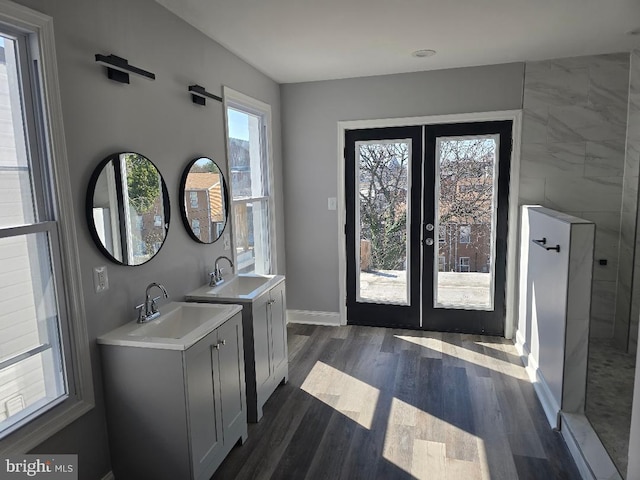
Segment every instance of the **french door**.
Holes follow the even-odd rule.
[[[351,324],[403,327],[502,335],[504,328],[508,197],[512,121],[496,121],[392,128],[352,130],[346,132],[345,145],[347,280],[347,321]]]
[[[422,126],[346,131],[345,170],[346,190],[347,301],[347,323],[367,325],[420,328],[420,244],[419,240],[421,219],[420,195],[421,189]]]

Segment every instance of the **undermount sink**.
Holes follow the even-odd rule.
[[[98,338],[98,343],[111,345],[151,348],[176,349],[180,350],[188,348],[241,310],[241,306],[217,304],[198,304],[183,302],[173,302],[160,307],[161,316],[147,323],[140,324],[132,321]]]
[[[274,275],[239,274],[229,277],[220,285],[213,287],[206,285],[186,295],[187,300],[206,301],[214,299],[221,300],[252,300],[279,283],[284,280],[284,276]]]

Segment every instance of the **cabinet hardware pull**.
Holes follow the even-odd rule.
[[[271,305],[275,303],[275,300],[271,299],[273,300],[269,300],[268,303],[268,305]]]
[[[223,339],[219,342],[219,344],[224,345],[226,345],[226,341],[227,340]]]

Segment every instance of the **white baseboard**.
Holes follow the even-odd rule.
[[[526,354],[527,350],[525,346],[525,339],[523,335],[520,330],[516,330],[515,335],[515,339],[514,343],[516,348],[518,352],[521,357],[526,357],[525,352]],[[526,367],[526,362],[522,361],[525,365]]]
[[[287,310],[287,319],[288,323],[307,324],[313,325],[334,326],[339,326],[341,325],[339,312],[323,312],[315,311],[293,310]]]
[[[583,479],[588,480],[621,480],[621,477],[612,461],[587,418],[582,414],[570,414],[562,413],[562,426],[561,433],[570,452]]]
[[[524,338],[520,331],[517,331],[515,337],[515,345],[544,410],[546,416],[552,428],[559,429],[583,479],[588,480],[622,480],[616,468],[590,424],[587,418],[582,414],[561,412],[558,403],[553,397],[549,388],[538,368],[538,364],[525,345]]]
[[[545,414],[550,425],[553,429],[560,430],[560,424],[559,418],[560,412],[560,406],[554,398],[546,382],[538,369],[536,368],[535,377],[536,375],[537,380],[533,382],[534,388],[542,405]]]
[[[533,385],[548,421],[551,427],[555,429],[560,429],[559,419],[560,406],[553,396],[543,376],[538,367],[537,361],[530,353],[524,343],[524,338],[519,330],[515,334],[516,339],[515,346],[525,367],[525,369]]]
[[[109,471],[101,480],[115,480],[115,476],[114,476],[113,472]]]

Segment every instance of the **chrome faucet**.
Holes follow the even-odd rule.
[[[209,286],[213,287],[219,285],[225,281],[222,274],[223,270],[219,265],[219,261],[222,259],[226,259],[229,263],[232,269],[235,268],[231,259],[225,256],[219,256],[215,261],[214,267],[214,271],[210,273],[210,279]]]
[[[166,289],[163,285],[153,282],[146,287],[145,296],[145,303],[142,304],[135,307],[138,311],[137,323],[144,323],[152,320],[160,316],[160,313],[158,309],[157,302],[161,297],[168,298],[168,294]],[[159,288],[162,292],[162,296],[151,297],[150,290],[154,287]]]

